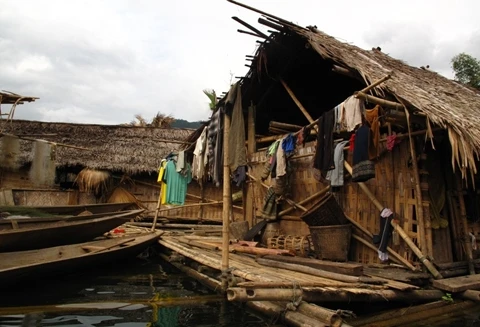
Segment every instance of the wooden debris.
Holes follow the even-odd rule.
[[[480,289],[480,274],[475,274],[477,275],[472,275],[449,278],[441,280],[437,280],[433,281],[433,286],[439,289],[450,292],[463,292],[461,291]]]

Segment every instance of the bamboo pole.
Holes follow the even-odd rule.
[[[429,224],[426,223],[424,215],[423,206],[422,194],[420,184],[420,178],[418,170],[417,156],[411,133],[409,114],[407,109],[404,105],[405,116],[406,114],[409,138],[410,154],[412,158],[412,162],[413,172],[415,183],[415,193],[417,220],[417,229],[419,236],[420,248],[426,255],[431,257],[433,254],[431,249],[432,245],[431,232],[430,237],[427,241],[427,229]]]
[[[392,74],[393,73],[390,73],[388,74],[382,78],[369,85],[363,89],[358,92],[366,93],[375,87],[391,78]]]
[[[260,258],[256,258],[256,260],[259,264],[271,267],[290,270],[304,273],[309,274],[315,276],[326,278],[349,283],[357,283],[380,284],[384,284],[384,282],[378,279],[369,277],[359,276],[353,276],[327,271],[320,269],[308,267],[301,265],[282,262],[266,259]]]
[[[244,190],[244,209],[244,219],[249,223],[249,228],[253,227],[254,223],[255,214],[254,209],[254,194],[253,187],[255,186],[250,183],[245,183]],[[248,136],[247,141],[247,153],[250,158],[256,151],[255,128],[255,108],[252,102],[248,109],[248,113],[247,122],[248,126],[247,131]]]
[[[327,186],[318,192],[306,198],[299,202],[298,203],[298,204],[303,206],[305,204],[311,201],[324,195],[330,190],[330,186]],[[296,209],[293,205],[292,207],[286,209],[280,212],[278,215],[280,217],[288,214]]]
[[[360,91],[356,93],[356,97],[364,100],[370,103],[376,104],[381,106],[384,108],[388,108],[396,110],[402,110],[403,108],[402,104],[395,102],[376,97],[368,94],[366,94]]]
[[[0,137],[2,136],[6,136],[15,137],[20,139],[34,142],[38,141],[54,145],[64,147],[76,149],[81,150],[90,151],[91,149],[67,144],[54,142],[45,140],[32,138],[28,137],[19,136],[11,134],[5,133],[0,133]]]
[[[295,311],[286,310],[284,307],[269,301],[251,301],[247,302],[247,306],[264,314],[271,317],[276,319],[281,318],[282,322],[292,326],[301,326],[324,327],[328,326],[311,317]]]
[[[280,81],[283,86],[286,90],[292,99],[298,107],[302,112],[309,122],[310,123],[312,123],[314,121],[313,119],[305,108],[298,99],[290,88],[285,82],[283,79],[280,79]]]
[[[249,289],[241,287],[230,287],[227,291],[227,299],[230,301],[246,302],[249,301],[290,301],[294,299],[302,298],[303,292],[301,288],[292,289],[272,288],[249,288]]]
[[[462,291],[461,296],[462,298],[470,300],[477,302],[480,302],[480,291],[476,290],[467,290],[463,292]]]
[[[159,213],[161,206],[162,192],[162,188],[160,187],[159,195],[157,205],[156,207],[154,219],[151,227],[151,231],[154,231],[156,228],[157,221],[158,219]]]
[[[432,274],[436,279],[441,279],[443,277],[428,259],[413,242],[403,229],[399,226],[397,222],[393,219],[391,223],[397,232],[402,238],[414,253],[425,266]],[[368,188],[368,186],[362,182],[357,183],[367,196],[377,208],[380,211],[382,211],[384,207],[375,197]],[[344,161],[344,165],[347,171],[352,175],[352,168],[347,161]]]
[[[475,275],[475,269],[473,261],[472,248],[471,240],[469,236],[468,225],[466,209],[463,194],[463,190],[461,177],[459,175],[455,174],[456,181],[457,185],[457,194],[459,201],[460,212],[461,218],[461,222],[463,226],[463,230],[464,234],[463,237],[468,265],[468,270],[470,275]]]
[[[229,157],[229,140],[231,119],[228,114],[224,114],[223,154],[224,157],[223,162],[223,207],[222,214],[223,218],[222,231],[222,236],[223,240],[222,245],[222,263],[221,267],[222,275],[222,290],[226,291],[227,287],[227,271],[229,267],[229,226],[231,211],[231,193]]]
[[[160,257],[164,260],[168,262],[184,273],[188,276],[198,281],[204,285],[215,291],[219,290],[222,284],[218,281],[193,269],[182,264],[171,260],[167,255],[160,253]]]
[[[185,194],[189,197],[192,197],[198,199],[202,201],[213,202],[217,202],[217,200],[216,200],[205,198],[202,199],[202,197],[194,194],[189,193]],[[243,207],[234,205],[232,207],[236,209],[240,209],[243,210]],[[219,204],[224,203],[221,200]]]
[[[216,201],[212,202],[207,202],[191,204],[176,206],[167,208],[159,209],[160,212],[175,210],[191,207],[195,207],[213,205],[218,205],[223,203],[223,201]]]

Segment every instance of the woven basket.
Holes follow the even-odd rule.
[[[332,194],[329,194],[319,200],[315,205],[303,214],[302,213],[301,219],[309,226],[322,226],[343,225],[349,223],[343,211]]]
[[[318,259],[336,261],[348,261],[348,254],[350,246],[351,234],[351,224],[346,225],[326,226],[311,226],[310,229],[314,250]]]
[[[268,242],[267,247],[274,249],[280,249],[293,250],[295,253],[295,255],[305,257],[310,253],[310,244],[309,240],[307,236],[280,235],[268,238]]]

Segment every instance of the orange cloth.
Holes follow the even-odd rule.
[[[377,104],[373,109],[365,111],[365,117],[370,126],[371,132],[369,136],[369,146],[368,150],[369,154],[369,159],[372,160],[376,159],[378,156],[378,148],[380,137],[380,128],[379,113],[383,109]]]

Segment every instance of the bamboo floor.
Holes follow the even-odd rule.
[[[468,296],[464,292],[451,295],[444,290],[432,287],[428,274],[396,268],[382,269],[377,266],[364,266],[360,275],[357,268],[351,270],[334,267],[328,271],[280,261],[272,260],[273,255],[260,255],[238,252],[236,247],[231,245],[230,250],[228,272],[222,274],[221,269],[222,262],[221,241],[218,235],[202,236],[168,231],[164,232],[159,242],[162,247],[162,257],[184,272],[216,291],[225,293],[229,301],[242,303],[264,314],[277,318],[289,326],[394,326],[407,325],[421,320],[438,318],[439,315],[449,315],[449,319],[478,306],[480,297],[478,292],[470,290]],[[367,302],[370,308],[364,306]],[[335,263],[339,267],[343,264]]]

